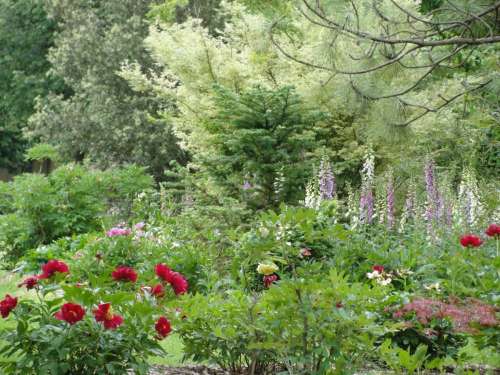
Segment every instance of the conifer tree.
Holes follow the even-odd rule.
[[[273,205],[278,194],[283,201],[296,201],[303,198],[303,189],[306,181],[312,172],[311,157],[315,142],[314,123],[319,120],[319,116],[304,110],[298,96],[290,86],[272,90],[257,86],[239,93],[235,93],[221,87],[216,88],[218,95],[215,100],[217,111],[214,117],[206,120],[205,125],[209,135],[206,151],[199,155],[195,155],[195,161],[203,167],[207,174],[216,184],[232,195],[238,195],[244,190],[252,197],[251,201],[258,207]]]

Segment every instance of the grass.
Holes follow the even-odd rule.
[[[152,357],[148,360],[152,364],[158,365],[179,366],[182,364],[183,350],[183,345],[181,339],[176,334],[172,334],[162,341],[161,345],[165,350],[168,353],[166,357]]]
[[[182,342],[178,336],[174,334],[172,334],[160,343],[168,354],[166,357],[152,357],[148,360],[151,364],[175,366],[178,366],[182,364],[183,350],[183,346]],[[5,271],[0,271],[0,300],[7,294],[14,296],[28,298],[29,293],[27,293],[25,288],[18,288],[17,286],[22,280],[18,275]],[[14,322],[9,319],[0,319],[0,338],[4,330],[14,327]],[[5,358],[0,358],[1,360],[5,360]]]
[[[0,271],[0,300],[7,294],[14,296],[20,297],[26,295],[25,289],[18,288],[17,286],[21,280],[18,276],[10,272]],[[13,327],[13,322],[5,319],[0,319],[0,336],[2,331],[9,327]]]

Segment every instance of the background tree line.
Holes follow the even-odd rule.
[[[16,172],[24,169],[24,152],[31,144],[53,143],[64,161],[85,161],[103,168],[132,162],[147,167],[158,181],[191,173],[191,187],[209,196],[234,195],[244,186],[254,205],[261,207],[279,201],[279,195],[296,202],[319,159],[330,157],[342,191],[348,181],[359,183],[358,169],[368,148],[375,149],[381,168],[390,167],[411,178],[420,169],[421,156],[429,154],[452,173],[469,164],[486,180],[496,180],[499,172],[498,50],[500,2],[494,1],[375,1],[371,2],[290,0],[284,1],[138,0],[0,0],[0,166]],[[173,161],[188,169],[173,173]]]

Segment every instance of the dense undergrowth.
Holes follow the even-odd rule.
[[[30,236],[31,242],[9,244],[11,237],[1,237],[6,261],[25,277],[18,290],[11,290],[1,303],[2,316],[12,323],[3,328],[2,371],[7,374],[121,374],[132,368],[137,373],[147,373],[149,356],[165,356],[164,348],[157,343],[174,331],[182,341],[185,360],[211,362],[235,373],[348,374],[370,366],[408,373],[418,371],[468,368],[472,363],[498,368],[498,253],[499,227],[487,221],[491,214],[485,209],[469,223],[458,210],[451,223],[440,217],[397,215],[398,226],[379,219],[391,212],[390,205],[375,209],[369,221],[362,203],[358,216],[349,211],[348,202],[335,198],[329,174],[320,172],[318,190],[308,191],[312,207],[280,205],[279,210],[253,213],[237,205],[199,206],[195,203],[178,202],[162,189],[155,191],[140,170],[120,171],[108,177],[119,183],[132,174],[135,185],[121,195],[118,183],[111,202],[108,189],[97,190],[95,185],[85,182],[102,174],[82,167],[63,167],[48,177],[23,176],[2,187],[4,213],[0,219],[23,218],[28,223],[40,223],[36,218],[59,217],[69,229],[62,230],[57,222],[43,222],[57,234],[52,238]],[[87,206],[95,207],[95,201],[100,203],[92,213],[93,222],[80,231],[68,218],[86,218]],[[64,203],[40,206],[42,198],[65,197]],[[67,191],[78,190],[81,197],[96,197],[74,203]],[[57,185],[58,191],[37,189]],[[26,192],[36,192],[37,200]],[[115,208],[104,210],[108,203]]]

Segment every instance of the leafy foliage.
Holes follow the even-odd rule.
[[[168,123],[159,117],[160,112],[170,107],[169,103],[161,103],[146,93],[132,90],[126,82],[117,73],[121,66],[129,61],[136,61],[143,66],[143,71],[149,71],[155,67],[142,45],[148,29],[145,16],[152,1],[101,1],[90,4],[85,0],[75,2],[47,2],[47,8],[50,18],[60,27],[49,55],[53,72],[63,79],[73,92],[70,97],[53,92],[37,101],[36,113],[30,120],[30,136],[58,146],[66,160],[81,160],[85,158],[101,166],[130,163],[148,166],[157,178],[161,178],[164,170],[171,159],[184,159],[177,147]]]
[[[51,91],[61,94],[64,90],[62,80],[49,73],[50,65],[46,55],[53,42],[56,23],[48,18],[42,0],[1,0],[0,5],[0,64],[1,68],[0,73],[0,167],[15,171],[22,169],[23,165],[23,153],[28,144],[22,132],[34,110],[35,97],[47,95]]]
[[[206,170],[209,176],[234,196],[244,188],[258,207],[270,206],[281,200],[290,201],[298,201],[310,169],[308,160],[313,148],[315,135],[313,130],[316,119],[314,114],[304,113],[300,106],[300,102],[292,89],[286,87],[273,92],[257,87],[236,95],[224,89],[218,89],[218,95],[215,99],[215,104],[218,111],[214,117],[207,121],[206,128],[209,135],[205,152],[194,159],[201,164],[202,171]],[[244,187],[245,182],[248,186]]]
[[[112,205],[122,210],[122,215],[126,215],[129,203],[137,193],[152,187],[152,179],[144,173],[143,169],[133,166],[113,172],[103,172],[76,165],[66,165],[57,169],[50,175],[26,174],[18,176],[10,183],[1,183],[7,186],[3,199],[5,214],[0,216],[0,241],[3,245],[5,261],[16,260],[31,248],[43,244],[47,244],[56,239],[76,233],[83,233],[100,229],[102,217]]]

